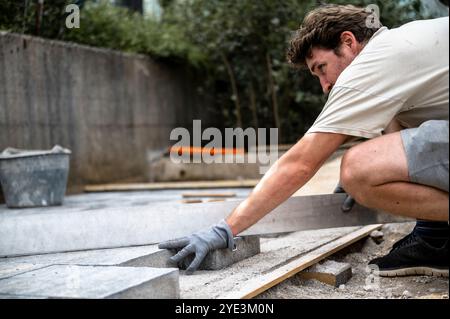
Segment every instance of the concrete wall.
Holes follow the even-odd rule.
[[[109,182],[128,179],[144,181],[148,172],[147,151],[169,146],[169,132],[176,126],[192,127],[192,118],[202,119],[206,125],[215,125],[208,119],[221,120],[209,112],[207,101],[196,94],[196,78],[182,67],[158,63],[145,56],[126,54],[119,52],[7,33],[0,33],[0,150],[9,146],[18,148],[37,149],[48,149],[57,143],[72,150],[70,178],[70,186],[88,183]]]

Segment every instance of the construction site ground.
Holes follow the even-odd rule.
[[[303,280],[297,275],[260,294],[255,298],[290,299],[310,299],[333,298],[342,299],[365,298],[435,298],[439,299],[448,298],[449,283],[448,278],[442,278],[422,276],[414,276],[395,278],[370,277],[366,266],[371,259],[388,253],[392,244],[410,232],[414,226],[414,222],[387,224],[381,228],[383,235],[382,240],[368,237],[332,255],[328,259],[351,264],[353,276],[345,285],[334,287],[315,280]],[[353,231],[359,227],[340,228],[312,230],[266,236],[261,237],[261,253],[221,270],[210,271],[202,270],[189,277],[180,270],[180,298],[220,298],[259,274],[268,272],[286,263],[287,260],[301,256],[318,247]],[[124,205],[135,205],[142,206],[165,202],[179,202],[183,200],[182,194],[191,192],[196,190],[161,190],[155,191],[95,193],[67,196],[64,206],[71,207],[76,206],[87,210],[109,207],[120,207]],[[339,176],[339,155],[327,162],[313,179],[294,196],[300,195],[332,193]],[[230,198],[233,200],[245,198],[252,189],[246,188],[218,189],[201,190],[202,192],[221,193],[234,192],[236,196]],[[3,204],[0,210],[6,209]]]
[[[329,259],[350,264],[352,268],[352,277],[344,286],[334,287],[315,280],[303,280],[297,275],[262,294],[257,298],[270,298],[274,299],[281,298],[322,299],[352,299],[356,298],[399,299],[421,298],[430,299],[448,299],[449,289],[449,278],[422,276],[412,276],[391,278],[383,277],[378,277],[379,281],[377,283],[370,280],[367,265],[370,260],[388,253],[392,244],[410,232],[414,226],[414,223],[385,224],[381,230],[384,234],[382,243],[377,243],[373,238],[369,237],[333,255]]]

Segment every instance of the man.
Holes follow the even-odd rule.
[[[342,159],[340,181],[346,192],[362,205],[400,215],[416,218],[418,222],[413,232],[395,244],[389,255],[370,261],[380,268],[380,276],[391,276],[415,274],[448,276],[448,212],[449,208],[448,185],[449,138],[448,115],[449,64],[448,60],[449,38],[449,17],[413,22],[392,30],[374,24],[366,9],[351,6],[326,5],[318,8],[309,13],[291,42],[288,52],[288,61],[295,66],[307,66],[313,75],[318,77],[324,92],[330,96],[321,113],[309,131],[273,165],[246,199],[227,218],[216,225],[187,237],[160,244],[160,248],[181,249],[172,259],[177,263],[193,252],[196,256],[186,273],[194,272],[211,249],[234,248],[233,237],[252,225],[287,199],[310,179],[327,159],[342,144],[355,137],[370,139],[349,149]]]

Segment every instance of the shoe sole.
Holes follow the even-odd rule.
[[[380,276],[385,277],[410,276],[413,275],[423,275],[441,277],[449,277],[449,270],[447,269],[439,269],[427,267],[410,267],[412,268],[407,268],[391,270],[381,270],[378,272]]]

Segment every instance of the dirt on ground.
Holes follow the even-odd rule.
[[[336,288],[313,279],[303,281],[299,276],[295,276],[272,288],[257,297],[264,299],[268,298],[275,299],[375,299],[407,299],[411,298],[428,299],[448,299],[449,291],[449,278],[422,276],[412,276],[391,278],[374,276],[370,274],[370,269],[366,266],[371,259],[382,256],[388,253],[394,243],[409,233],[414,228],[414,223],[400,223],[396,224],[385,224],[381,230],[383,236],[381,240],[369,237],[328,258],[336,261],[349,263],[352,268],[352,277],[346,284]]]

